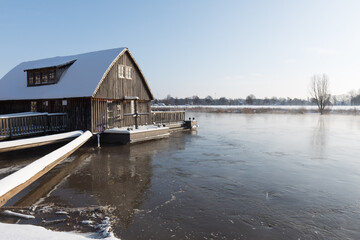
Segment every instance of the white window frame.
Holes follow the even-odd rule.
[[[124,78],[125,76],[125,66],[120,64],[118,66],[118,78]]]
[[[125,78],[128,79],[132,79],[132,67],[126,67],[125,74]]]

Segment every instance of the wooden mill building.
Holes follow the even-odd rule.
[[[151,124],[151,115],[150,102],[153,96],[148,84],[139,66],[130,52],[127,48],[112,49],[69,56],[56,57],[20,63],[3,77],[0,81],[0,114],[29,112],[66,113],[66,130],[89,130],[96,133],[109,128]]]

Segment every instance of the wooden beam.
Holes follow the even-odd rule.
[[[69,141],[79,136],[84,132],[81,131],[74,131],[70,132],[64,133],[50,135],[46,136],[37,137],[29,139],[24,139],[8,141],[1,141],[0,144],[0,153],[29,148],[42,146],[44,145],[57,143],[65,141]]]
[[[45,174],[69,156],[85,143],[86,143],[92,134],[89,130],[82,135],[77,138],[64,146],[41,158],[32,163],[16,172],[0,180],[0,191],[6,192],[5,193],[0,196],[0,207],[2,206],[9,200],[18,193],[24,189],[39,178]],[[40,162],[44,160],[45,158],[49,159],[49,164],[42,169],[36,172],[34,172],[32,176],[27,178],[24,182],[20,183],[12,183],[12,180],[17,179],[14,177],[23,174],[28,173],[28,171],[32,171],[33,166]],[[6,189],[11,188],[11,189],[7,191],[2,190],[2,187]],[[8,184],[12,184],[12,186],[8,186]]]
[[[49,179],[45,179],[45,183],[44,181],[38,186],[34,189],[33,189],[23,197],[19,201],[14,204],[14,206],[19,207],[29,207],[47,194],[52,190],[68,175],[75,171],[78,166],[83,162],[83,160],[92,155],[86,151],[79,156],[71,162],[69,163],[56,174]]]

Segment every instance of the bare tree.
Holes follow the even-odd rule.
[[[310,89],[309,89],[311,97],[312,97],[313,101],[317,104],[320,114],[323,114],[325,109],[330,103],[330,98],[331,96],[329,92],[329,81],[327,75],[323,74],[321,75],[314,75],[311,79]]]

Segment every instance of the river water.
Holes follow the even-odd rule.
[[[101,206],[107,208],[112,220],[112,228],[115,235],[122,239],[360,239],[360,117],[347,115],[330,115],[320,116],[316,114],[246,114],[188,113],[189,116],[195,116],[200,126],[198,132],[178,132],[165,139],[123,146],[104,146],[100,149],[88,145],[35,183],[31,188],[13,199],[8,205],[24,206],[38,204],[70,208],[81,208]],[[0,177],[13,171],[39,156],[39,151],[27,151],[26,156],[6,155],[0,156]],[[16,167],[4,158],[14,157]]]

